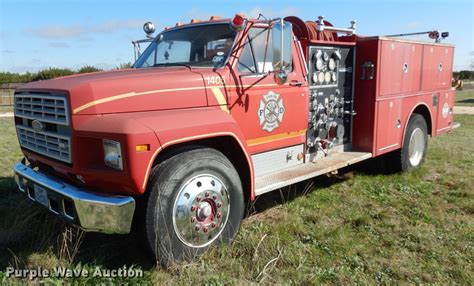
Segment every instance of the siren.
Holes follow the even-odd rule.
[[[232,20],[231,21],[231,28],[237,31],[243,30],[245,27],[247,23],[247,18],[242,14],[236,14]]]

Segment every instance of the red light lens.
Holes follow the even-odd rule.
[[[244,18],[240,16],[238,16],[236,15],[233,20],[233,24],[236,26],[241,26],[244,22]]]

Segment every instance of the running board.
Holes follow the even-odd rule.
[[[325,174],[370,158],[372,157],[372,153],[364,152],[342,152],[340,153],[336,153],[320,159],[313,163],[306,163],[277,172],[257,177],[255,181],[256,187],[255,194],[259,195],[287,186]]]

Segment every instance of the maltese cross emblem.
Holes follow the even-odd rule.
[[[260,127],[264,130],[270,132],[279,127],[282,122],[285,110],[282,97],[280,99],[280,95],[271,91],[270,91],[262,97],[264,98],[260,100],[260,105],[258,111],[258,116],[260,120]]]

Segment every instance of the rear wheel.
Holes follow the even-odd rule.
[[[406,171],[420,167],[424,162],[427,150],[428,142],[428,131],[426,122],[422,115],[418,114],[413,114],[410,119],[404,137],[403,147],[392,154],[391,164],[390,165],[394,171]]]
[[[213,149],[205,148],[199,148],[178,154],[164,161],[155,167],[150,183],[151,187],[146,210],[146,224],[145,228],[149,245],[157,260],[166,265],[185,260],[191,260],[206,250],[209,246],[221,242],[231,242],[235,237],[239,229],[244,212],[244,203],[242,187],[238,174],[229,160],[221,153]]]

